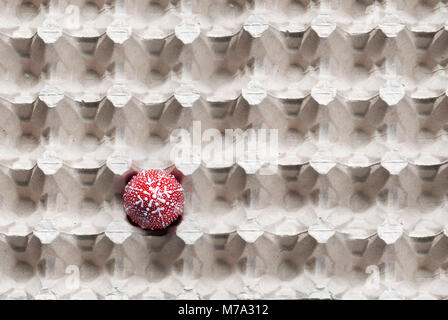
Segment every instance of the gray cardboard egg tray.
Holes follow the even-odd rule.
[[[444,1],[391,1],[181,0],[94,0],[8,0],[0,2],[0,211],[0,297],[4,299],[282,299],[311,298],[357,299],[444,299],[448,297],[448,215],[446,211],[448,183],[448,99],[447,95],[448,31],[448,4]],[[131,173],[146,168],[165,168],[174,165],[183,172],[186,203],[182,222],[164,236],[151,236],[128,222],[122,208],[122,192]],[[170,156],[180,128],[193,135],[213,129],[223,136],[226,129],[275,129],[279,152],[264,158],[251,148],[231,160],[221,157],[203,159],[192,150],[190,158],[173,161]],[[182,141],[184,150],[195,149],[189,142]]]

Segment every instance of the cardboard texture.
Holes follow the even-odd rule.
[[[448,233],[447,197],[448,177],[448,99],[447,95],[448,29],[448,6],[445,1],[413,0],[405,1],[213,0],[28,0],[5,0],[0,2],[0,299],[285,299],[310,298],[361,299],[447,299]],[[183,219],[165,235],[153,235],[130,224],[123,211],[122,192],[131,175],[144,168],[169,168],[182,178],[186,199]],[[234,141],[210,158],[202,156],[207,145],[206,132],[224,137],[226,129],[267,130],[278,141],[278,151],[263,158],[251,145],[236,157],[224,159]],[[191,151],[189,159],[172,159],[175,144]],[[178,128],[199,139],[199,146],[181,139]]]

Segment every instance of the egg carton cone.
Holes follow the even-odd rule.
[[[448,131],[448,5],[445,1],[239,0],[34,0],[18,1],[8,0],[0,2],[0,245],[4,256],[0,265],[0,299],[448,299],[448,221],[447,217]],[[134,173],[149,168],[168,170],[181,180],[185,197],[184,214],[177,224],[160,236],[132,224],[123,210],[123,191]]]

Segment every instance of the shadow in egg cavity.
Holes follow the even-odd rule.
[[[125,182],[123,189],[123,194],[124,192],[124,190],[126,186],[129,182],[138,172],[137,170],[132,169],[130,170],[129,171],[125,173],[123,178]]]
[[[176,165],[173,165],[163,170],[173,175],[180,184],[182,184],[184,178],[184,174],[178,169],[174,166]]]

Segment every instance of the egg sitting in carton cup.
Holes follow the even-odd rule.
[[[138,172],[134,171],[130,172],[127,177],[127,184],[124,190],[123,199],[124,210],[130,223],[136,228],[137,232],[147,235],[164,235],[173,230],[181,221],[184,208],[184,189],[181,184],[184,176],[174,165],[164,169],[146,169]]]

